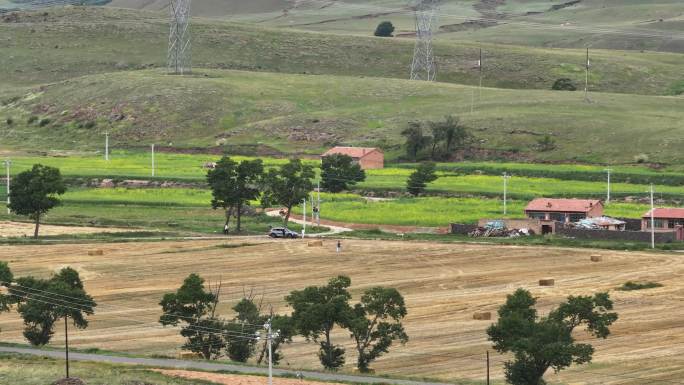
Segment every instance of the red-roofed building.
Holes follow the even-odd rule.
[[[653,213],[654,227],[656,231],[673,231],[679,226],[684,226],[684,208],[655,208]],[[651,227],[651,210],[650,210],[642,216],[642,231],[650,231]]]
[[[547,221],[555,221],[563,223],[577,222],[581,219],[599,217],[603,216],[603,203],[599,200],[563,199],[538,198],[531,201],[525,209],[526,217]]]
[[[360,165],[362,170],[371,169],[380,169],[384,168],[384,154],[381,149],[375,148],[353,147],[335,147],[323,153],[321,157],[324,157],[337,154],[349,155],[354,161]]]

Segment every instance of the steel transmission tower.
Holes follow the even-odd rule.
[[[435,81],[436,70],[432,45],[433,29],[436,25],[436,19],[439,0],[417,0],[415,7],[416,41],[410,76],[411,80]]]
[[[168,73],[182,75],[191,72],[191,43],[189,27],[191,0],[169,0],[170,16],[170,28],[167,63]]]

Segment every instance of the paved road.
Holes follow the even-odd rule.
[[[189,370],[196,369],[208,371],[228,371],[246,374],[268,374],[267,368],[245,366],[197,361],[191,361],[168,359],[139,358],[70,352],[70,360],[77,361],[88,361],[121,364],[129,364],[163,368],[184,369]],[[305,379],[329,381],[338,381],[375,384],[412,385],[451,385],[444,383],[427,382],[347,375],[330,373],[302,372]],[[64,352],[15,347],[0,347],[0,352],[24,354],[49,357],[57,359],[64,359]],[[295,375],[296,371],[274,369],[273,373],[277,376],[288,375]]]

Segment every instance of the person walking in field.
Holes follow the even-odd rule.
[[[336,252],[339,253],[340,253],[342,248],[341,241],[339,240],[337,241]]]
[[[225,224],[224,226],[223,233],[224,235],[228,235],[229,233],[229,228],[228,224]]]

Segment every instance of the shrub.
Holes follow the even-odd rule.
[[[638,282],[628,281],[620,287],[619,286],[618,290],[626,291],[630,291],[646,289],[662,287],[663,285],[659,283],[653,282]]]
[[[554,139],[549,135],[547,135],[549,134],[545,135],[537,141],[537,147],[540,151],[545,152],[554,150],[556,148],[556,144]]]
[[[675,95],[675,96],[684,94],[684,80],[679,80],[681,81],[676,82],[669,87],[668,93],[671,95]]]
[[[40,120],[39,125],[40,127],[44,127],[50,124],[51,120],[47,118],[45,118]]]
[[[27,121],[28,124],[31,124],[37,121],[38,119],[38,117],[33,115],[29,117]]]
[[[91,129],[95,127],[96,126],[96,122],[94,121],[89,121],[85,123],[84,127],[87,129]]]
[[[13,118],[9,117],[6,120],[6,124],[9,126],[13,125],[14,121]]]
[[[642,154],[644,153],[634,156],[635,163],[644,163],[648,162],[649,158],[650,157],[646,154]]]
[[[575,91],[578,89],[577,88],[571,79],[567,78],[560,78],[555,81],[552,87],[552,90],[569,91]]]
[[[391,22],[389,21],[382,21],[377,27],[374,33],[375,36],[380,37],[392,37],[394,32],[395,28]]]

